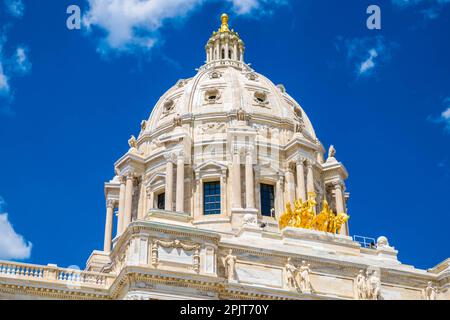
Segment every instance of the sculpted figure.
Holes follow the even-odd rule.
[[[317,204],[314,198],[314,196],[309,196],[307,202],[306,200],[305,205],[302,210],[301,219],[301,228],[310,229],[311,229],[313,220],[315,216],[315,214],[314,209]]]
[[[237,120],[239,121],[243,121],[247,120],[245,118],[245,112],[241,107],[237,112]]]
[[[181,127],[182,125],[182,120],[180,114],[176,114],[173,120],[174,126],[177,127]]]
[[[131,152],[137,152],[137,143],[136,139],[133,134],[130,139],[129,138],[128,142],[130,149]]]
[[[432,282],[430,281],[429,281],[427,286],[424,292],[425,294],[425,299],[428,300],[436,300],[437,295],[437,291],[436,287],[434,287]]]
[[[367,298],[367,291],[366,278],[363,270],[360,270],[356,278],[356,283],[357,295],[358,299],[362,300]]]
[[[285,227],[289,226],[290,223],[292,218],[293,218],[293,213],[292,208],[290,203],[287,203],[286,205],[286,209],[285,211],[280,218],[279,222],[279,226],[280,230],[284,229]]]
[[[229,282],[235,281],[235,272],[236,256],[232,255],[232,249],[230,249],[228,254],[225,258],[225,266],[226,276]]]
[[[343,225],[348,221],[349,217],[346,213],[339,213],[334,219],[332,226],[332,230],[329,232],[336,233],[340,233],[340,230],[342,226]]]
[[[333,145],[331,145],[328,152],[328,158],[334,158],[336,154],[336,150]]]
[[[285,266],[287,275],[287,282],[289,287],[292,288],[298,289],[298,284],[296,278],[297,274],[299,270],[295,266],[295,265],[291,263],[291,258],[288,258],[287,262]]]
[[[302,261],[302,264],[299,270],[300,278],[300,289],[302,293],[306,292],[310,292],[311,290],[310,278],[309,275],[311,271],[310,268],[310,264],[308,264],[304,261]]]
[[[379,277],[378,276],[376,271],[373,271],[369,278],[368,277],[368,282],[370,286],[370,298],[373,300],[379,300],[381,296],[381,282]]]
[[[322,207],[322,211],[316,216],[314,218],[312,224],[313,229],[320,231],[323,231],[328,232],[329,223],[331,222],[334,217],[334,215],[330,208],[326,198],[324,198]]]

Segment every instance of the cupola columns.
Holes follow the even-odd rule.
[[[208,42],[205,48],[206,52],[206,61],[209,62],[224,60],[230,60],[240,62],[244,62],[244,44],[240,37],[238,33],[230,29],[228,25],[228,15],[224,14],[221,17],[222,24],[218,31],[213,33]]]

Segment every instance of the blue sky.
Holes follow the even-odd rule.
[[[450,162],[450,0],[422,0],[348,1],[288,0],[209,0],[153,0],[149,1],[127,0],[127,13],[120,9],[124,0],[65,0],[53,1],[1,0],[0,8],[0,213],[0,257],[43,264],[56,263],[61,266],[78,265],[83,267],[92,249],[102,249],[105,215],[103,183],[113,177],[113,163],[128,150],[127,141],[130,135],[138,133],[140,121],[147,118],[158,98],[179,79],[192,76],[205,59],[204,46],[212,31],[218,28],[220,13],[229,12],[231,26],[240,33],[246,44],[246,59],[256,70],[278,83],[283,83],[290,94],[303,106],[324,146],[335,145],[338,159],[344,163],[351,175],[346,185],[351,195],[349,206],[351,234],[376,237],[384,234],[400,252],[399,260],[423,268],[431,267],[450,256],[448,247],[450,218],[449,204]],[[82,30],[66,29],[67,7],[73,4],[80,5],[84,19]],[[380,5],[382,15],[382,30],[366,29],[366,8],[372,4]]]

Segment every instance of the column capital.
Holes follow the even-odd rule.
[[[176,162],[177,154],[176,156],[175,152],[169,152],[165,154],[164,153],[164,157],[168,163],[169,162],[175,163]]]
[[[315,161],[314,161],[310,159],[306,159],[305,162],[308,169],[313,167],[315,165]]]
[[[339,180],[340,181],[334,181],[330,184],[334,187],[333,188],[337,189],[338,188],[342,190],[346,189],[345,188],[345,185],[343,181]]]
[[[304,165],[306,160],[308,159],[302,155],[301,156],[300,154],[296,156],[296,165]]]
[[[128,180],[133,180],[138,177],[137,173],[134,171],[129,171],[125,174],[124,175],[127,181]]]
[[[107,199],[106,202],[106,207],[108,208],[110,208],[114,209],[116,207],[117,201],[112,199]]]

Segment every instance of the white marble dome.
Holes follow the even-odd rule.
[[[180,80],[161,97],[154,107],[148,121],[147,132],[151,132],[165,125],[172,123],[174,118],[177,114],[183,117],[187,115],[197,117],[207,114],[226,114],[234,112],[241,108],[249,115],[259,118],[268,118],[285,122],[292,122],[298,118],[302,118],[304,125],[304,129],[312,138],[316,139],[315,131],[307,115],[301,107],[286,91],[283,85],[276,85],[266,77],[254,71],[246,64],[236,61],[211,61],[199,69],[198,73],[193,78]]]

